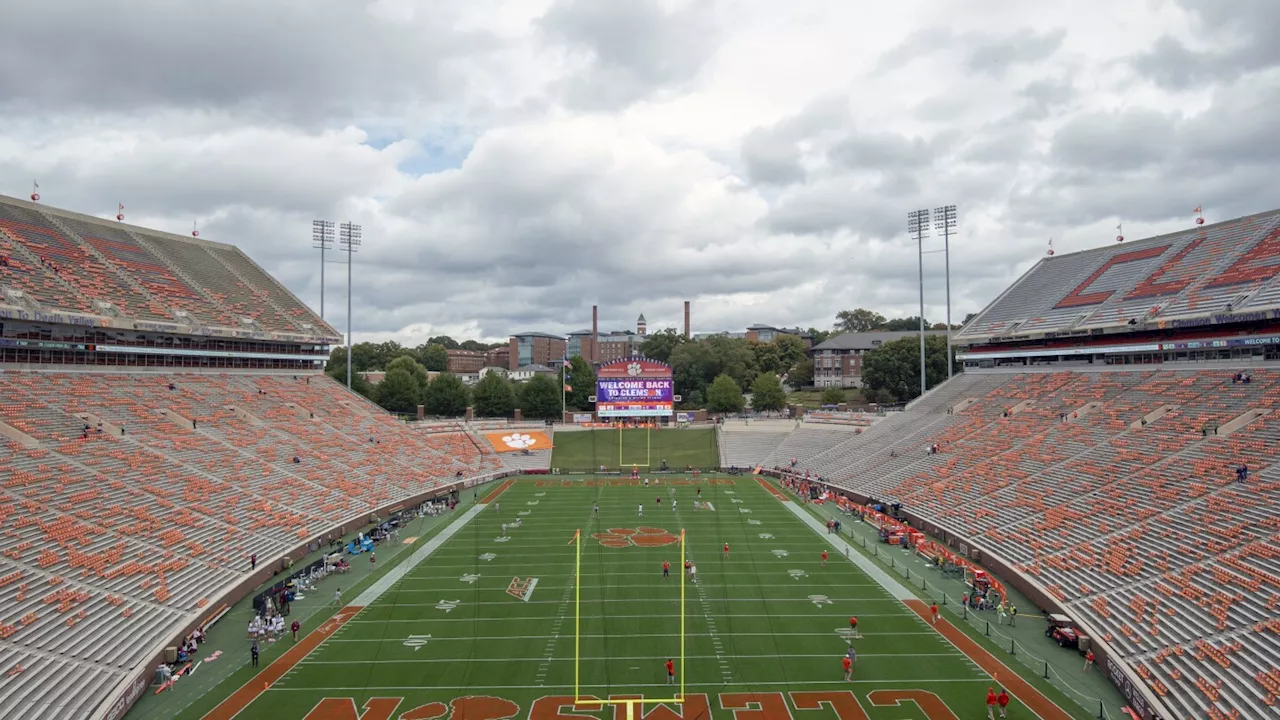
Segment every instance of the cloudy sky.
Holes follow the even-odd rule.
[[[914,315],[917,301],[917,246],[904,235],[908,210],[958,204],[961,229],[951,246],[953,318],[978,310],[1043,254],[1050,236],[1058,253],[1112,243],[1118,221],[1130,239],[1190,226],[1197,204],[1212,221],[1276,207],[1275,178],[1280,175],[1280,3],[1270,0],[1084,0],[1055,4],[1017,0],[838,2],[827,0],[232,0],[188,1],[8,0],[0,56],[0,192],[25,198],[37,178],[45,203],[107,217],[123,202],[130,222],[186,234],[197,220],[203,237],[237,244],[314,307],[320,306],[319,255],[309,247],[311,219],[355,220],[365,227],[354,292],[356,338],[418,343],[435,334],[492,339],[520,330],[566,331],[586,327],[598,302],[604,329],[627,327],[643,311],[654,328],[679,324],[682,300],[692,299],[695,331],[739,329],[751,323],[829,327],[838,309],[869,306],[889,316]],[[329,265],[325,315],[345,328],[345,267]],[[926,255],[926,315],[942,319],[942,255]]]

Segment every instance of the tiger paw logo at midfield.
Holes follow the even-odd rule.
[[[591,536],[599,541],[605,547],[617,548],[632,547],[659,547],[673,544],[679,541],[678,537],[663,529],[650,527],[641,527],[636,529],[626,528],[616,528],[600,533],[595,533]]]
[[[517,433],[501,437],[502,441],[509,447],[515,449],[526,449],[531,447],[536,443],[536,439],[527,434]]]

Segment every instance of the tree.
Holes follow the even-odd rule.
[[[846,394],[843,389],[836,387],[829,387],[822,392],[821,399],[822,405],[838,405],[846,402]]]
[[[475,413],[478,417],[508,417],[513,414],[517,401],[514,387],[508,378],[501,373],[495,372],[487,372],[478,382],[473,390],[473,405]]]
[[[595,394],[596,386],[596,376],[590,364],[582,356],[571,358],[568,373],[567,384],[573,389],[566,394],[566,406],[571,409],[586,411],[592,409],[588,398]]]
[[[464,350],[473,351],[486,351],[490,349],[488,345],[475,340],[465,340],[460,343],[459,348]]]
[[[783,334],[777,337],[773,344],[777,346],[782,369],[776,372],[780,375],[786,375],[797,365],[807,359],[808,349],[804,340],[796,336]],[[760,368],[763,372],[764,368]]]
[[[884,323],[878,330],[889,331],[918,331],[920,327],[920,320],[919,315],[905,318],[895,318]],[[930,327],[930,323],[925,319],[925,325],[926,329]]]
[[[688,395],[682,395],[682,402],[679,404],[682,409],[701,409],[705,404],[705,398],[701,390],[694,390]]]
[[[859,308],[852,310],[842,310],[837,313],[835,327],[837,331],[847,333],[855,333],[866,332],[881,329],[887,321],[883,315],[867,309]]]
[[[977,316],[977,313],[971,313],[966,314],[961,324],[962,325],[969,323],[971,320]]]
[[[426,344],[431,344],[440,345],[446,349],[460,349],[459,343],[449,336],[442,335],[429,338]]]
[[[752,408],[758,411],[780,411],[786,406],[786,394],[780,379],[776,374],[769,372],[763,372],[756,377],[752,385]]]
[[[784,365],[778,345],[772,342],[768,343],[763,343],[755,341],[748,341],[748,346],[752,352],[755,367],[761,372],[785,374],[786,369]]]
[[[685,339],[684,335],[671,328],[667,328],[651,335],[648,335],[640,347],[641,354],[648,358],[668,363],[675,348],[689,341]]]
[[[400,413],[415,413],[422,396],[422,389],[411,373],[402,367],[387,370],[382,382],[375,387],[374,397],[377,404],[388,411]]]
[[[389,373],[393,370],[398,369],[402,370],[409,374],[413,380],[420,396],[422,392],[424,392],[429,381],[429,377],[426,369],[415,359],[411,356],[403,355],[394,358],[387,365],[385,370]]]
[[[866,396],[880,402],[907,401],[921,395],[919,371],[919,339],[914,337],[906,337],[880,346],[864,354],[862,366],[862,380],[867,389],[873,391]],[[927,336],[925,341],[926,379],[929,387],[935,387],[947,378],[947,358],[946,337],[937,335]]]
[[[522,384],[519,393],[519,404],[523,416],[527,418],[544,419],[554,419],[561,416],[561,393],[558,380],[543,374],[535,374],[532,378]]]
[[[811,337],[812,344],[816,345],[823,342],[832,336],[834,333],[829,330],[822,330],[810,327],[805,333]]]
[[[339,347],[333,349],[325,368],[326,374],[345,387],[347,369],[345,348]],[[358,372],[352,372],[352,390],[357,393],[369,399],[374,399],[373,386]]]
[[[466,387],[457,376],[447,372],[438,374],[428,385],[424,394],[424,404],[428,414],[445,417],[456,417],[464,414],[469,401],[469,394]]]
[[[707,409],[714,413],[732,413],[741,412],[745,405],[745,401],[739,384],[734,378],[727,374],[721,374],[712,382],[707,392]]]
[[[788,373],[787,378],[788,383],[792,388],[797,390],[809,386],[813,384],[814,363],[811,358],[806,358],[800,362]]]
[[[446,372],[448,369],[448,357],[447,350],[444,345],[433,343],[428,343],[418,347],[419,361],[424,365],[427,370],[435,372]]]

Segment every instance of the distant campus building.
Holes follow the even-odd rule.
[[[812,348],[814,367],[813,375],[815,388],[862,388],[862,362],[863,354],[884,344],[907,337],[919,337],[919,331],[874,331],[857,333],[845,333],[828,339]],[[926,335],[945,335],[945,331],[926,331]]]

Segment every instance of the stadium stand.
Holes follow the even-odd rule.
[[[1280,311],[1280,213],[1272,212],[1172,235],[1042,261],[959,332],[967,371],[853,437],[839,438],[820,426],[802,426],[767,458],[769,466],[821,478],[859,502],[901,503],[905,516],[949,545],[973,556],[1050,611],[1066,613],[1097,641],[1110,676],[1147,718],[1274,718],[1280,694],[1280,464],[1276,463],[1280,419],[1280,337],[1270,334]]]
[[[236,601],[271,576],[283,561],[378,514],[504,471],[491,447],[458,424],[405,424],[318,372],[339,334],[234,246],[172,235],[0,197],[0,500],[0,718],[58,717],[119,718],[147,686],[159,656],[222,604]]]

